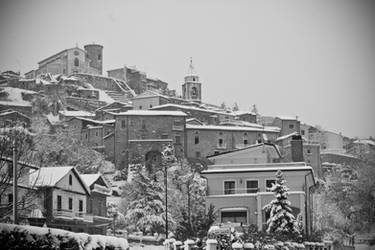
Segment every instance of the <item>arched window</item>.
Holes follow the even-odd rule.
[[[79,65],[79,60],[80,59],[76,58],[74,60],[74,66],[78,67]]]
[[[196,87],[192,87],[191,92],[191,94],[192,98],[196,98],[198,93],[197,90],[197,88]]]

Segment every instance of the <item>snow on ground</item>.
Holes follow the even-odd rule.
[[[70,238],[74,238],[79,244],[80,246],[84,246],[83,250],[88,250],[95,249],[101,246],[112,246],[121,249],[126,250],[129,246],[127,240],[123,238],[119,238],[111,236],[97,235],[92,235],[84,233],[74,233],[69,231],[58,229],[44,227],[40,227],[23,225],[19,225],[0,223],[0,231],[7,232],[12,231],[16,228],[18,228],[22,231],[26,231],[32,234],[40,235],[44,235],[50,232],[54,235],[66,236]]]
[[[161,245],[146,245],[138,243],[130,243],[130,249],[133,250],[162,250],[165,248]]]

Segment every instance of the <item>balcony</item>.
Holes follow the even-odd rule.
[[[53,213],[53,217],[57,219],[72,220],[81,220],[87,222],[93,222],[93,216],[92,214],[88,214],[84,212],[75,212],[71,210],[54,210]]]
[[[231,189],[219,190],[212,190],[210,189],[207,194],[208,196],[215,195],[229,195],[246,194],[255,194],[259,192],[259,188],[229,188]]]

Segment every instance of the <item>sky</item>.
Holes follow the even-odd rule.
[[[37,62],[64,49],[95,42],[104,46],[103,57],[104,71],[125,66],[134,66],[148,75],[169,82],[169,89],[176,89],[180,94],[184,76],[188,73],[190,56],[202,83],[202,101],[219,105],[224,102],[230,108],[237,102],[241,110],[249,110],[255,103],[260,114],[274,116],[298,116],[300,121],[351,137],[362,137],[375,136],[375,82],[375,4],[362,0],[258,0],[164,0],[155,1],[137,0],[107,1],[80,0],[53,1],[49,0],[0,0],[0,71],[12,70],[24,72],[37,68]]]

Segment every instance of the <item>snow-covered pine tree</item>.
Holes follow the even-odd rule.
[[[290,206],[291,202],[287,200],[288,191],[288,187],[285,185],[286,181],[283,176],[282,170],[278,170],[276,174],[276,183],[270,189],[274,194],[276,198],[264,207],[267,214],[268,212],[270,216],[267,222],[267,233],[271,233],[284,236],[290,237],[294,237],[300,234],[294,215],[292,214],[292,210]]]

